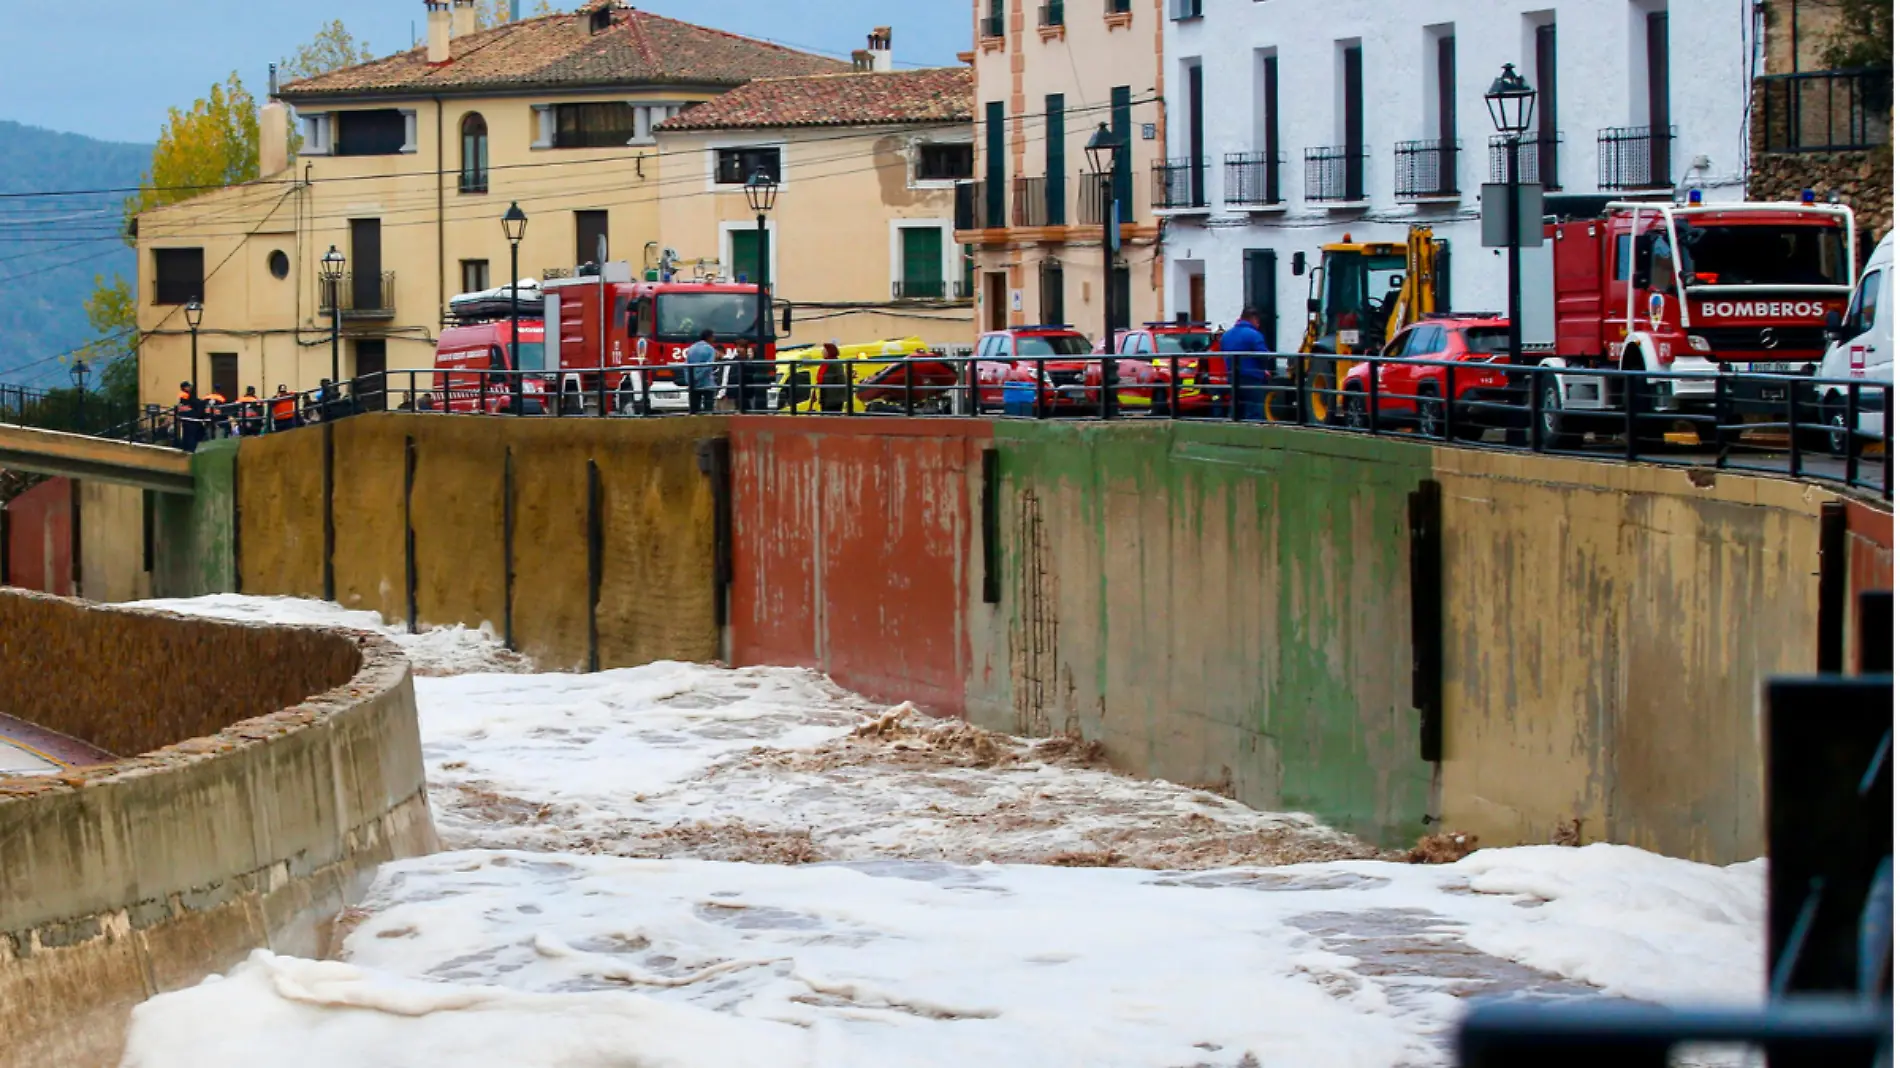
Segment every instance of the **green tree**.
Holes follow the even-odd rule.
[[[168,121],[154,147],[151,167],[144,177],[139,193],[128,199],[126,206],[129,215],[185,200],[208,190],[254,179],[259,175],[257,103],[234,71],[223,85],[213,85],[207,97],[196,101],[188,112],[172,107]]]
[[[135,411],[138,401],[138,369],[136,355],[138,341],[136,301],[131,284],[116,273],[110,282],[96,274],[94,292],[85,302],[86,317],[98,338],[76,355],[91,362],[96,375],[97,389],[104,410],[117,413]]]
[[[489,29],[509,23],[510,0],[477,0],[476,11],[477,29]],[[555,14],[555,10],[547,0],[538,0],[535,6],[526,17],[539,17]]]
[[[1893,21],[1893,0],[1832,0],[1822,6],[1833,6],[1839,17],[1821,55],[1827,66],[1839,69],[1891,67],[1894,54]]]
[[[280,61],[278,67],[280,78],[286,81],[310,78],[346,67],[368,62],[375,58],[368,46],[357,41],[341,20],[333,20],[318,31],[311,41],[297,48],[292,57]]]

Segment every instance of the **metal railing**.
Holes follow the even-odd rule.
[[[994,14],[981,18],[980,23],[980,35],[987,38],[1000,38],[1004,36],[1005,28],[1004,16],[1000,14]]]
[[[1364,154],[1347,146],[1329,146],[1305,148],[1305,199],[1314,202],[1357,202],[1365,199],[1364,170]]]
[[[1049,0],[1038,7],[1039,27],[1055,27],[1064,25],[1064,11],[1063,0]]]
[[[1077,194],[1077,205],[1076,218],[1078,224],[1088,226],[1100,226],[1104,224],[1106,207],[1103,176],[1097,172],[1082,171],[1076,184]],[[1122,211],[1123,222],[1127,222],[1130,212],[1125,204]]]
[[[1670,160],[1671,142],[1675,135],[1675,127],[1659,130],[1643,127],[1603,128],[1598,135],[1598,186],[1605,190],[1671,188],[1674,184]]]
[[[1047,186],[1045,177],[1018,177],[1012,181],[1012,224],[1017,227],[1040,227],[1048,225],[1047,200]]]
[[[1225,175],[1225,203],[1237,206],[1275,206],[1283,203],[1281,187],[1281,167],[1285,159],[1277,154],[1271,155],[1265,152],[1227,153],[1223,160]]]
[[[1105,0],[1105,15],[1129,14],[1132,10],[1132,0]]]
[[[1857,151],[1892,143],[1893,70],[1886,68],[1803,72],[1759,77],[1765,152],[1793,153]]]
[[[136,405],[109,402],[105,396],[93,390],[80,391],[72,388],[45,389],[34,387],[0,384],[0,424],[5,424],[74,433],[98,435],[133,419],[137,416]]]
[[[1207,160],[1198,158],[1160,159],[1153,164],[1153,206],[1158,209],[1207,208],[1206,183]]]
[[[488,192],[488,174],[486,168],[478,170],[463,170],[458,173],[458,191],[463,194],[484,194]]]
[[[954,228],[959,231],[970,231],[978,228],[978,205],[981,201],[983,183],[976,181],[958,181],[954,188]]]
[[[944,279],[914,279],[906,278],[892,283],[892,299],[944,299],[949,291],[949,286]]]
[[[356,272],[345,272],[335,284],[319,278],[319,313],[327,316],[333,312],[340,303],[343,318],[387,318],[394,315],[395,271],[384,271],[367,275]]]
[[[1558,146],[1561,142],[1561,133],[1521,138],[1518,145],[1519,180],[1523,183],[1542,185],[1544,189],[1553,191],[1560,190],[1558,160]],[[1489,180],[1495,184],[1507,181],[1508,153],[1508,142],[1502,135],[1494,135],[1489,142]]]
[[[1394,147],[1395,175],[1394,195],[1402,197],[1458,196],[1457,165],[1460,142],[1455,139],[1434,139],[1397,142]]]

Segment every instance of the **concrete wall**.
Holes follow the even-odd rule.
[[[0,584],[61,595],[71,595],[74,591],[73,497],[76,485],[66,478],[50,478],[6,503],[7,573],[0,576]]]
[[[113,764],[0,783],[0,823],[7,827],[6,859],[0,873],[0,1068],[55,1064],[104,1068],[118,1063],[128,1011],[141,1000],[228,968],[257,946],[312,957],[325,951],[330,919],[362,889],[378,863],[434,849],[408,665],[390,644],[369,635],[231,624],[80,604],[27,594],[0,593],[0,708],[129,755]]]
[[[1848,633],[1845,646],[1851,671],[1862,670],[1859,654],[1863,624],[1858,597],[1863,591],[1893,590],[1893,523],[1891,513],[1851,499],[1846,505],[1848,533],[1849,605]]]
[[[145,560],[146,532],[145,491],[134,487],[88,480],[77,483],[81,521],[80,540],[81,567],[78,593],[86,599],[101,602],[123,602],[150,597],[151,583]]]
[[[232,439],[202,444],[190,459],[195,491],[191,496],[160,494],[154,500],[154,556],[151,584],[155,595],[162,597],[188,597],[238,589],[236,462],[239,442]]]

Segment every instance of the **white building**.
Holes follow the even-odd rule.
[[[1504,160],[1483,97],[1505,63],[1512,63],[1538,91],[1538,115],[1521,155],[1527,181],[1543,181],[1551,195],[1648,195],[1698,187],[1710,201],[1740,199],[1743,191],[1754,25],[1748,0],[1324,0],[1174,0],[1165,33],[1167,160],[1155,167],[1155,206],[1165,221],[1166,311],[1228,323],[1249,300],[1262,308],[1270,344],[1297,348],[1304,326],[1307,279],[1290,271],[1295,251],[1317,264],[1319,245],[1343,239],[1404,241],[1409,225],[1424,222],[1451,245],[1450,294],[1454,309],[1503,311],[1506,295],[1504,256],[1480,245],[1480,184],[1503,179]]]

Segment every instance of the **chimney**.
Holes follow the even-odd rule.
[[[451,17],[449,0],[424,0],[427,16],[427,61],[432,65],[441,65],[450,62]]]
[[[454,40],[475,34],[477,27],[475,0],[452,0],[451,36]]]
[[[888,72],[893,69],[891,48],[892,32],[890,27],[877,27],[868,37],[868,48],[872,63],[871,69],[880,72]]]
[[[851,56],[854,72],[868,72],[874,70],[874,61],[871,53],[865,50],[855,50]]]
[[[291,116],[288,106],[274,98],[258,109],[258,154],[260,176],[267,177],[286,170],[289,165],[289,143]]]

